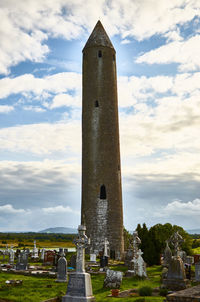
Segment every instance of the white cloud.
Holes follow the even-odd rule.
[[[70,121],[52,124],[46,123],[18,126],[0,129],[0,150],[8,150],[11,152],[28,152],[39,155],[42,155],[60,152],[69,153],[79,154],[81,146],[81,128],[80,121]]]
[[[18,214],[25,213],[27,212],[23,209],[16,209],[10,204],[5,204],[7,205],[0,206],[0,215],[3,214]]]
[[[156,77],[121,77],[119,80],[119,104],[124,111],[120,114],[120,130],[122,154],[126,156],[139,156],[155,154],[158,150],[178,152],[182,151],[199,152],[200,143],[198,133],[200,130],[200,89],[199,85],[200,77],[200,73],[191,74],[179,74],[173,77],[158,76]],[[127,106],[133,107],[127,112]]]
[[[176,41],[182,41],[183,39],[183,38],[180,34],[180,30],[178,29],[174,30],[173,32],[173,30],[168,32],[164,35],[167,39],[167,42]]]
[[[121,44],[127,44],[131,43],[131,41],[127,39],[123,39],[121,42]]]
[[[182,202],[178,200],[172,202],[167,205],[164,210],[168,215],[172,214],[172,213],[176,215],[182,215],[186,216],[195,215],[200,215],[200,199],[194,199],[196,200],[186,202]]]
[[[49,51],[48,47],[45,43],[49,37],[62,37],[69,40],[82,37],[87,28],[87,35],[92,29],[99,18],[101,19],[109,35],[120,34],[124,40],[132,36],[139,40],[145,39],[157,34],[164,34],[177,30],[177,24],[183,25],[188,23],[196,16],[200,16],[200,5],[198,0],[189,1],[179,0],[170,1],[160,0],[143,0],[139,2],[126,0],[113,0],[109,1],[103,0],[96,2],[89,0],[85,1],[81,0],[75,2],[71,0],[59,0],[55,1],[21,0],[13,5],[13,0],[2,0],[0,6],[1,29],[0,32],[0,73],[8,74],[10,67],[27,60],[30,60],[35,62],[42,61]]]
[[[21,93],[27,97],[31,93],[42,98],[50,97],[48,93],[52,93],[54,94],[66,92],[70,90],[74,91],[78,94],[80,94],[81,84],[81,75],[76,73],[70,72],[62,72],[64,73],[59,73],[41,78],[37,78],[33,76],[35,75],[30,74],[26,74],[13,78],[6,77],[0,80],[0,98],[5,98],[12,94],[17,94]]]
[[[76,158],[72,157],[66,161],[58,160],[30,161],[0,161],[0,219],[1,231],[37,231],[48,227],[65,226],[70,226],[77,227],[80,218],[80,166]]]
[[[185,202],[184,202],[180,200],[175,200],[171,202],[169,202],[166,206],[162,207],[160,207],[159,211],[158,209],[154,212],[153,216],[157,218],[161,218],[167,220],[171,219],[172,221],[176,221],[176,224],[180,223],[179,224],[179,225],[185,223],[186,226],[187,224],[187,228],[193,228],[198,227],[198,221],[200,213],[200,199],[198,198],[197,198],[191,201]],[[180,222],[182,219],[182,223]],[[185,222],[183,221],[186,220]]]
[[[81,105],[81,98],[74,97],[70,95],[64,94],[59,94],[55,96],[52,102],[49,107],[51,109],[57,108],[60,107],[80,107]]]
[[[61,205],[58,206],[45,208],[42,208],[42,211],[46,214],[58,214],[71,213],[76,214],[76,215],[80,213],[81,212],[74,211],[71,207],[67,206],[66,207]]]
[[[138,57],[136,61],[137,63],[160,64],[179,63],[179,70],[183,72],[191,71],[195,71],[200,69],[199,55],[200,51],[200,35],[196,35],[192,37],[185,41],[175,41],[168,44],[162,46],[154,50],[152,50]]]
[[[0,113],[8,113],[14,110],[14,107],[12,106],[4,105],[0,105]]]
[[[5,204],[7,205],[0,206],[0,220],[1,226],[0,230],[3,232],[7,232],[9,231],[13,232],[20,231],[24,232],[31,231],[36,232],[49,227],[58,227],[56,226],[65,227],[72,227],[77,228],[80,218],[80,211],[76,211],[72,209],[68,206],[62,206],[62,205],[49,208],[38,208],[40,207],[29,209],[17,209],[10,204]]]

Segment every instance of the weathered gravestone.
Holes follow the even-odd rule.
[[[185,251],[181,250],[179,251],[178,252],[178,256],[180,256],[183,261],[183,263],[186,263],[187,261],[187,255]]]
[[[190,264],[190,265],[194,264],[194,257],[192,256],[186,256],[185,263]]]
[[[59,250],[58,255],[61,256],[64,254],[64,249],[63,248],[59,248]]]
[[[181,235],[177,232],[176,232],[170,237],[170,241],[174,248],[174,257],[173,255],[169,264],[168,270],[166,274],[166,278],[163,279],[163,287],[165,287],[172,290],[179,290],[184,289],[186,288],[188,284],[188,280],[186,278],[183,261],[182,260],[180,256],[178,256],[180,249],[179,245],[183,242],[183,239]]]
[[[92,286],[90,276],[90,274],[86,273],[85,270],[85,248],[88,246],[89,242],[88,238],[85,234],[86,228],[84,225],[80,225],[78,229],[79,234],[78,237],[75,241],[75,242],[77,249],[76,270],[76,272],[69,275],[69,280],[66,295],[62,297],[62,302],[80,302],[95,301],[95,299],[92,292]]]
[[[200,254],[195,254],[194,257],[194,264],[200,262]]]
[[[73,268],[76,268],[76,255],[72,255],[70,258],[69,262],[69,266]]]
[[[118,271],[114,271],[109,269],[107,269],[106,274],[106,278],[104,280],[104,285],[102,285],[106,288],[120,288],[120,287],[122,280],[123,275],[122,272]]]
[[[124,266],[128,266],[130,262],[133,258],[133,248],[129,247],[127,251],[126,251],[124,264],[126,265]]]
[[[45,251],[44,258],[44,265],[54,265],[55,259],[55,255],[56,255],[55,251],[50,250],[46,250],[48,251]]]
[[[43,248],[41,252],[41,256],[40,256],[42,261],[44,261],[45,252],[45,248]]]
[[[58,261],[57,270],[57,278],[56,282],[66,282],[67,280],[67,261],[64,256],[64,254],[62,254]]]
[[[90,255],[90,262],[96,263],[96,254],[92,253]]]
[[[18,261],[16,265],[16,270],[27,270],[28,268],[28,253],[27,255],[26,251],[21,252],[18,256]]]
[[[14,264],[14,259],[15,253],[12,246],[11,247],[9,251],[9,262],[10,264]]]
[[[32,253],[32,256],[33,260],[34,258],[38,258],[38,250],[36,246],[36,240],[34,240],[34,245]]]
[[[165,267],[169,267],[169,263],[170,263],[172,257],[172,253],[170,248],[169,245],[168,240],[166,240],[166,246],[164,251],[163,260],[163,266]]]
[[[143,259],[142,256],[143,252],[139,249],[139,245],[141,242],[140,238],[138,236],[138,232],[136,231],[134,232],[133,233],[133,257],[128,263],[128,271],[126,272],[126,276],[129,277],[136,276],[143,277],[147,277],[146,268],[146,264]]]
[[[200,262],[198,263],[196,263],[195,266],[195,281],[200,281]]]

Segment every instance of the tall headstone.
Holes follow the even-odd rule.
[[[27,255],[26,251],[23,251],[19,253],[18,256],[18,260],[16,266],[16,270],[27,270],[28,268],[28,253]]]
[[[109,240],[108,242],[107,238],[105,238],[104,243],[104,257],[109,257]]]
[[[126,276],[130,277],[135,276],[143,277],[147,277],[146,268],[146,264],[143,259],[142,256],[143,252],[139,249],[139,246],[141,242],[140,238],[138,236],[138,232],[136,231],[134,232],[133,233],[133,255],[132,259],[128,262],[128,271],[126,272]]]
[[[15,253],[13,249],[13,247],[12,245],[9,251],[9,262],[10,264],[14,264],[14,259]]]
[[[101,253],[100,258],[100,271],[105,270],[105,269],[108,265],[109,252],[109,240],[108,242],[107,238],[105,238],[104,243],[103,253]]]
[[[183,241],[183,239],[181,235],[177,232],[176,232],[170,237],[169,242],[173,245],[174,249],[174,256],[171,257],[171,261],[169,263],[168,270],[166,274],[166,278],[163,279],[163,286],[171,290],[179,290],[184,289],[186,288],[188,284],[188,279],[187,281],[186,276],[183,262],[179,254],[180,249],[180,245]]]
[[[45,253],[45,248],[43,248],[41,252],[41,256],[40,256],[42,261],[44,261]]]
[[[199,262],[195,264],[195,281],[198,281],[199,283],[200,279],[200,262]]]
[[[92,253],[96,251],[101,251],[101,248],[104,243],[104,238],[108,239],[112,256],[117,253],[122,258],[124,250],[123,229],[123,217],[122,200],[121,177],[120,150],[119,143],[118,109],[117,92],[116,52],[111,42],[100,21],[98,21],[83,50],[83,96],[82,119],[82,206],[81,221],[86,224],[87,231],[87,235],[91,240]]]
[[[38,258],[38,250],[36,246],[36,240],[34,240],[34,245],[32,253],[32,258]]]
[[[166,240],[166,246],[164,251],[163,260],[163,266],[165,267],[169,267],[169,263],[170,263],[172,257],[172,253],[168,243],[168,240]]]
[[[64,258],[64,254],[64,253],[60,255],[62,256],[58,259],[57,270],[57,278],[56,282],[66,282],[67,280],[67,261],[65,257]]]
[[[85,249],[88,245],[89,244],[89,240],[87,236],[85,234],[86,228],[83,224],[78,227],[78,233],[79,231],[78,237],[75,241],[76,246],[77,250],[76,269],[76,272],[69,275],[69,280],[66,295],[62,297],[62,302],[82,302],[95,301],[95,299],[92,292],[92,286],[91,281],[90,274],[86,273],[85,270]]]

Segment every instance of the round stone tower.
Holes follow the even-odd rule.
[[[121,258],[124,250],[123,231],[123,219],[120,160],[119,135],[118,114],[117,87],[117,79],[115,50],[100,21],[98,21],[83,50],[83,86],[82,109],[82,223],[86,223],[87,234],[91,240],[92,251],[95,252],[101,251],[106,237],[109,242],[111,254]]]

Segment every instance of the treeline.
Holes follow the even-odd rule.
[[[176,225],[172,225],[169,223],[163,224],[165,225],[159,224],[157,224],[152,227],[148,230],[148,229],[145,223],[142,226],[138,223],[137,229],[139,238],[141,239],[141,243],[140,247],[143,253],[143,258],[145,261],[149,266],[153,265],[160,264],[160,257],[162,253],[163,253],[166,246],[166,242],[174,232],[178,231],[181,236],[183,237],[184,241],[181,247],[181,249],[185,251],[188,255],[192,255],[192,241],[193,241],[189,234],[181,227]],[[130,233],[128,237],[131,241],[132,237]],[[127,244],[128,239],[125,240],[126,244]],[[125,230],[126,237],[128,235]],[[171,248],[173,249],[172,245]]]
[[[41,241],[47,241],[45,240],[52,241],[73,241],[74,237],[75,239],[76,234],[70,234],[52,233],[53,234],[45,233],[37,233],[30,232],[26,233],[0,233],[0,241],[12,240],[14,241],[23,242],[36,240]]]

